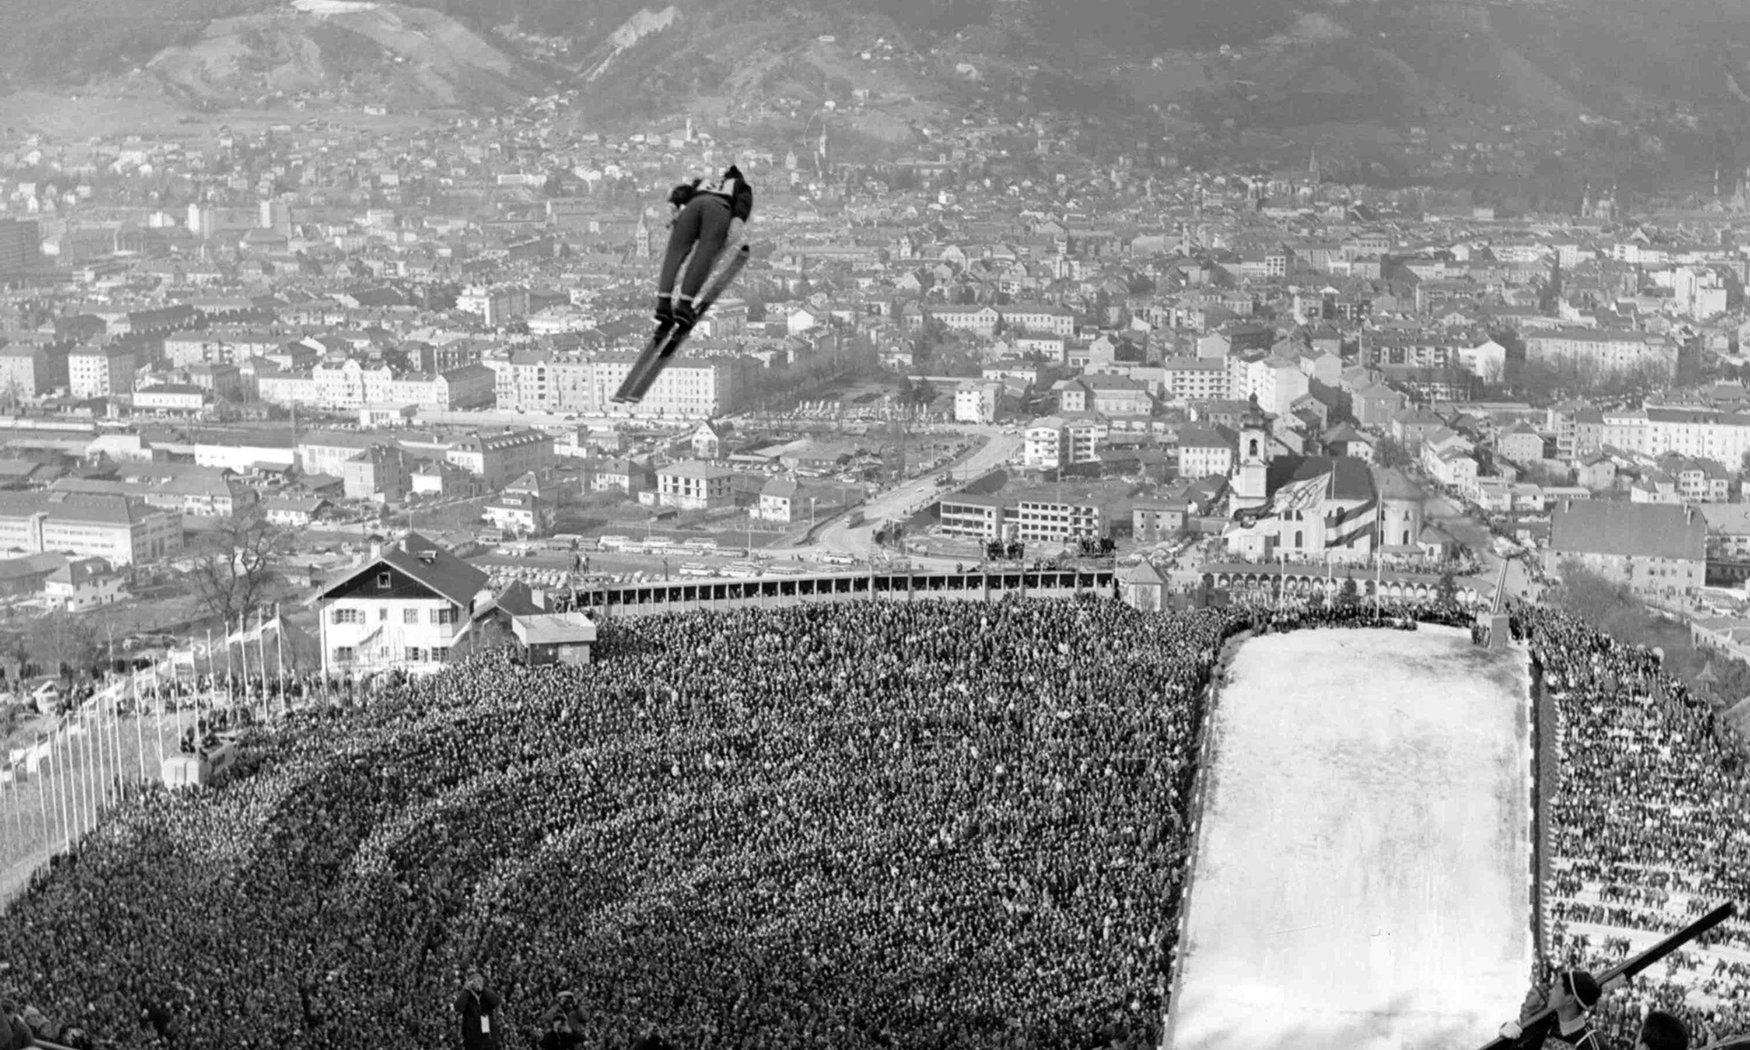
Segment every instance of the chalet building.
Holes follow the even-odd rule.
[[[48,576],[44,583],[44,595],[51,607],[70,612],[81,612],[121,601],[126,595],[126,579],[101,558],[72,559]]]
[[[376,546],[362,565],[321,593],[318,600],[323,669],[328,676],[362,675],[400,669],[416,675],[439,671],[469,630],[477,605],[486,599],[487,574],[415,532],[394,543]]]

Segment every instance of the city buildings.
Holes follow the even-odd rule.
[[[1635,371],[1644,371],[1667,378],[1676,377],[1681,346],[1671,338],[1627,329],[1557,328],[1529,333],[1525,339],[1526,362],[1559,368],[1565,366],[1597,375]]]
[[[661,505],[684,510],[708,510],[732,506],[734,501],[732,482],[735,475],[734,471],[712,462],[696,460],[685,460],[656,469],[656,492]]]
[[[0,551],[16,554],[58,552],[81,557],[97,557],[116,567],[153,562],[180,554],[184,545],[182,512],[154,507],[122,496],[64,493],[22,493],[0,492]]]
[[[40,236],[38,224],[33,220],[14,218],[0,218],[0,281],[22,274],[38,264]]]
[[[101,398],[133,393],[137,356],[132,350],[114,346],[80,347],[72,351],[68,358],[69,374],[69,393],[76,398]]]
[[[482,480],[489,489],[500,489],[508,482],[525,474],[544,471],[556,462],[553,436],[533,428],[492,433],[477,433],[447,442],[446,461],[464,469]]]
[[[1610,580],[1625,583],[1640,596],[1666,604],[1679,604],[1704,583],[1708,545],[1708,524],[1703,512],[1693,507],[1584,500],[1562,500],[1552,511],[1549,545],[1544,552],[1545,571],[1559,577],[1565,564],[1571,561]]]

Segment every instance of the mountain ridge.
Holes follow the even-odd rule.
[[[812,113],[832,101],[848,125],[865,124],[884,142],[906,141],[910,128],[988,106],[1122,123],[1141,134],[1342,128],[1433,126],[1465,138],[1478,128],[1573,124],[1582,119],[1637,121],[1652,113],[1719,137],[1718,158],[1739,166],[1749,160],[1750,6],[1723,0],[1669,0],[1656,12],[1626,1],[1490,3],[1454,0],[1081,0],[1071,6],[1034,0],[408,0],[390,4],[339,0],[132,0],[124,7],[98,0],[16,0],[15,33],[0,48],[7,88],[76,84],[150,94],[210,110],[243,104],[380,105],[395,111],[512,108],[537,95],[567,94],[579,120],[602,126],[694,114],[755,119]],[[89,38],[67,43],[103,17],[119,22]],[[42,57],[56,40],[70,47],[63,62]]]

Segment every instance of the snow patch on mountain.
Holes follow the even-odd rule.
[[[301,12],[320,17],[360,13],[370,11],[376,8],[378,4],[361,0],[291,0],[291,6]]]
[[[618,56],[648,35],[665,30],[681,19],[681,12],[676,6],[670,5],[658,11],[653,11],[647,8],[641,9],[630,17],[610,35],[604,43],[610,52],[588,73],[587,79],[593,81],[602,75]]]

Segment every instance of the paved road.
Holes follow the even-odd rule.
[[[1489,588],[1493,588],[1503,560],[1493,549],[1494,536],[1485,525],[1466,515],[1460,505],[1449,497],[1434,493],[1423,507],[1426,520],[1441,527],[1477,554],[1484,569],[1483,576]],[[1524,597],[1541,589],[1530,579],[1524,564],[1518,559],[1510,559],[1504,588],[1510,596]]]
[[[941,491],[935,471],[906,482],[864,505],[864,524],[852,528],[844,515],[832,521],[817,532],[813,543],[804,547],[774,549],[772,553],[806,553],[810,550],[822,550],[856,557],[865,564],[874,548],[873,534],[883,522],[904,520],[936,499]],[[1021,447],[1022,437],[1003,433],[996,426],[982,429],[988,440],[984,444],[950,466],[956,478],[973,477],[1006,463]],[[957,559],[922,555],[907,555],[913,564],[922,567],[953,568]]]

